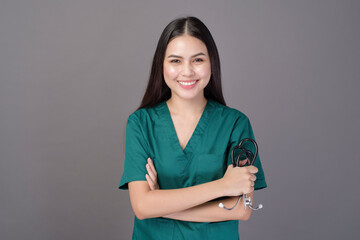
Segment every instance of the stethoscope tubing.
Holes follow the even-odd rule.
[[[231,153],[232,163],[234,167],[240,167],[240,158],[245,154],[249,161],[249,165],[254,165],[256,159],[258,155],[258,146],[255,140],[254,140],[250,138],[246,138],[242,140],[241,140],[239,144],[233,148]],[[251,142],[254,146],[255,148],[254,153],[247,149],[243,146],[245,142]],[[235,161],[234,154],[237,149],[241,150],[240,155],[239,153],[237,157]]]
[[[242,140],[241,140],[239,144],[232,149],[231,153],[232,163],[234,167],[241,167],[240,165],[241,157],[245,154],[248,160],[248,164],[252,166],[253,166],[258,155],[258,146],[255,140],[254,140],[250,138],[246,138]],[[262,208],[264,206],[260,203],[257,207],[253,207],[252,204],[251,198],[245,194],[239,196],[238,200],[235,205],[231,208],[229,208],[225,207],[221,202],[218,207],[228,210],[233,210],[239,203],[242,197],[243,198],[244,206],[245,210],[247,205],[251,210],[258,210]],[[255,147],[254,153],[244,147],[245,142],[250,142],[254,145],[254,149]],[[237,149],[241,150],[241,151],[236,158],[235,160],[234,156],[235,152]]]

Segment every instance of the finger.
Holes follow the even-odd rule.
[[[153,186],[154,185],[152,180],[147,173],[145,176],[147,181],[149,185],[149,186]]]
[[[244,160],[239,161],[239,166],[241,167],[245,165],[247,163],[248,163],[249,160],[248,159],[244,159]]]
[[[253,174],[251,174],[249,179],[254,182],[255,180],[256,182],[256,176]]]
[[[149,164],[146,164],[146,168],[150,177],[154,183],[155,182],[157,181],[157,178],[153,172]]]
[[[258,172],[258,168],[257,168],[254,166],[249,166],[247,167],[250,173],[257,173]]]
[[[152,180],[148,174],[145,175],[145,176],[149,185],[149,186],[151,190],[155,190],[155,185]]]
[[[156,176],[157,176],[157,172],[155,168],[154,164],[151,158],[148,159],[148,165],[149,163],[150,167],[155,175]]]
[[[255,188],[251,187],[247,189],[248,190],[244,192],[244,194],[248,194],[254,191],[254,189]]]

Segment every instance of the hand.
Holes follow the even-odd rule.
[[[239,163],[240,167],[241,167],[245,165],[247,164],[245,163],[249,163],[249,160],[247,159],[243,159],[245,160],[240,160]]]
[[[148,157],[146,167],[148,174],[146,174],[146,178],[150,188],[152,190],[160,189],[157,180],[157,173],[153,163],[151,159],[149,158]]]
[[[225,192],[224,191],[225,196],[238,196],[244,194],[248,194],[254,191],[254,183],[256,179],[256,177],[254,174],[258,172],[257,168],[253,166],[239,167],[235,167],[234,168],[232,164],[230,165],[229,165],[221,181],[223,184]],[[241,166],[246,161],[245,160],[241,162]]]

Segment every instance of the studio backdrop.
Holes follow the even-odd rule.
[[[125,142],[125,129],[127,118],[139,105],[147,84],[152,59],[159,36],[166,24],[177,17],[191,15],[198,17],[210,28],[220,53],[224,94],[228,106],[238,109],[249,117],[257,140],[268,187],[255,193],[255,202],[264,204],[263,210],[253,213],[249,221],[240,222],[240,239],[297,239],[359,239],[360,161],[358,150],[360,143],[360,46],[360,1],[310,0],[165,1],[65,0],[0,0],[0,240],[131,239],[134,216],[127,191],[117,189],[123,170]]]

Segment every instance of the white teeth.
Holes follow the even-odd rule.
[[[187,86],[192,85],[196,83],[196,81],[188,82],[183,82],[179,81],[180,84],[183,85]]]

